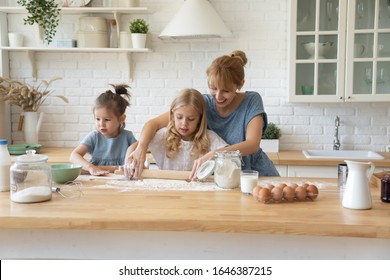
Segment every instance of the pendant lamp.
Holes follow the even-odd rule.
[[[230,31],[227,28],[222,20],[211,4],[208,0],[185,0],[182,6],[158,37],[161,39],[185,39],[208,38],[212,38],[227,37],[232,35]]]

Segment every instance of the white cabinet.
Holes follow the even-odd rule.
[[[390,101],[390,1],[385,0],[290,0],[290,54],[289,77],[289,102],[376,102]]]
[[[129,79],[131,79],[131,53],[151,52],[151,49],[145,48],[140,49],[126,48],[57,48],[50,45],[46,47],[44,46],[8,47],[8,32],[7,28],[8,24],[8,15],[13,14],[24,14],[28,12],[22,7],[18,7],[0,6],[0,37],[1,41],[0,48],[0,59],[2,67],[0,75],[8,75],[8,51],[19,52],[26,52],[31,66],[33,79],[37,76],[35,56],[35,52],[62,52],[111,53],[125,53],[128,67]],[[101,14],[113,17],[118,24],[118,39],[119,37],[119,32],[121,29],[120,22],[121,24],[121,15],[134,14],[142,14],[148,12],[147,8],[143,7],[115,8],[117,7],[63,7],[61,10],[61,16],[72,15],[101,15]]]
[[[288,165],[287,168],[287,176],[284,177],[296,177],[327,178],[337,178],[338,176],[338,166],[304,166],[292,165]],[[377,168],[373,169],[375,173],[382,172],[384,168]],[[282,173],[281,176],[283,176]]]
[[[338,174],[337,173],[337,166],[333,167],[334,166],[297,166],[289,165],[288,168],[288,176],[286,177],[302,177],[323,178],[337,178]]]
[[[288,177],[288,166],[286,165],[275,165],[275,167],[279,173],[280,176],[283,177]]]

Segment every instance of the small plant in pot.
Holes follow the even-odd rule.
[[[24,20],[24,24],[34,25],[36,22],[42,30],[43,32],[43,40],[50,44],[55,36],[59,22],[60,16],[60,9],[58,5],[55,0],[17,0],[18,4],[26,8],[28,15]]]
[[[279,152],[279,138],[280,138],[282,134],[280,128],[274,123],[270,122],[267,127],[260,143],[260,147],[262,148],[264,152]]]
[[[147,34],[149,30],[149,26],[144,19],[142,19],[138,18],[130,22],[129,27],[131,33],[136,33]]]
[[[145,48],[146,42],[146,37],[149,30],[149,26],[144,19],[138,18],[130,22],[129,27],[129,29],[131,33],[133,48]]]

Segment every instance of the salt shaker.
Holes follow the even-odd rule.
[[[381,181],[381,200],[384,202],[390,203],[390,174],[384,174]]]
[[[16,162],[11,166],[11,190],[10,197],[12,201],[20,203],[29,203],[46,201],[52,199],[51,178],[51,168],[47,161],[48,157],[44,155],[36,155],[34,150],[27,150],[25,155],[20,156],[16,158]]]

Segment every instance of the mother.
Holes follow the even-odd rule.
[[[207,110],[207,114],[208,128],[214,131],[230,145],[224,148],[212,151],[201,157],[195,161],[190,177],[194,180],[197,169],[207,160],[212,158],[217,151],[233,151],[240,150],[243,162],[242,167],[243,170],[255,170],[259,171],[259,176],[280,176],[272,162],[259,146],[261,138],[268,124],[267,115],[264,110],[262,99],[259,93],[251,91],[241,92],[245,79],[244,67],[247,62],[246,54],[242,51],[237,50],[228,55],[224,55],[215,59],[206,71],[208,79],[208,85],[210,94],[204,94]],[[145,124],[140,137],[138,146],[126,159],[126,163],[136,167],[133,171],[128,172],[129,177],[133,177],[137,178],[142,172],[149,143],[155,134],[157,130],[167,125],[169,120],[169,113],[167,112],[150,120]]]

